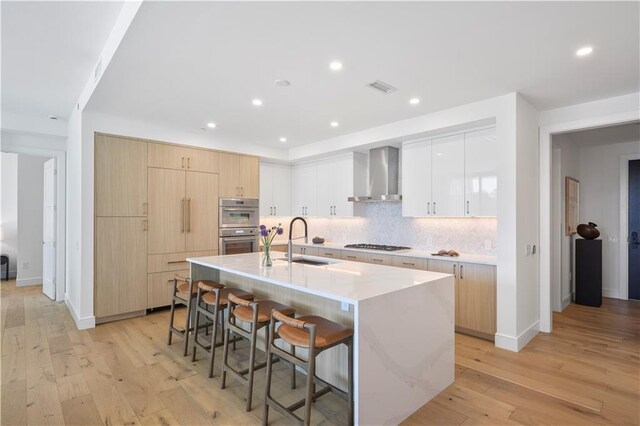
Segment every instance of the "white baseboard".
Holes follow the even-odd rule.
[[[16,287],[21,287],[38,285],[42,285],[42,277],[36,277],[32,278],[18,279],[16,281]]]
[[[82,318],[78,315],[77,311],[65,293],[65,303],[78,329],[80,330],[92,328],[95,328],[95,317],[91,316]]]
[[[620,297],[619,290],[617,289],[613,289],[603,288],[602,291],[602,295],[603,297],[614,298],[619,299]]]
[[[506,335],[498,333],[495,334],[495,345],[497,347],[515,352],[519,352],[523,348],[536,336],[539,331],[539,320],[537,320],[532,324],[522,333],[516,337]]]
[[[570,305],[573,299],[573,292],[572,292],[562,300],[562,302],[561,311],[562,311],[569,305]]]

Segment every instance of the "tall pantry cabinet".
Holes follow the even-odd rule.
[[[94,315],[97,319],[144,310],[147,302],[147,231],[148,227],[147,210],[147,142],[98,134],[95,139],[95,267]]]
[[[95,226],[94,311],[97,323],[142,314],[148,309],[167,305],[171,302],[173,278],[177,274],[189,276],[189,267],[185,258],[216,255],[218,244],[218,202],[219,188],[227,188],[230,195],[257,196],[259,172],[258,158],[235,154],[103,134],[95,134]],[[228,168],[220,170],[221,156],[226,158]]]

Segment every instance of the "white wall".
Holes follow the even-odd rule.
[[[9,274],[10,278],[15,278],[17,270],[18,223],[17,204],[18,154],[4,153],[0,153],[1,164],[0,199],[0,222],[2,225],[3,237],[0,250],[3,254],[8,255],[10,259],[9,270]],[[2,271],[2,278],[4,279],[4,272],[5,264]]]
[[[572,242],[575,237],[565,235],[565,230],[567,226],[565,213],[566,209],[565,200],[565,181],[566,177],[571,177],[577,180],[581,180],[579,160],[579,149],[575,142],[566,134],[553,136],[553,141],[559,150],[561,171],[559,182],[560,204],[559,217],[553,219],[559,220],[560,224],[559,228],[560,234],[560,261],[558,265],[560,269],[560,284],[559,293],[555,296],[559,299],[554,300],[554,310],[561,311],[570,304],[573,292],[573,286],[571,282],[572,270]]]
[[[602,261],[603,273],[603,296],[616,298],[620,297],[620,260],[621,256],[619,240],[627,235],[620,235],[620,156],[626,154],[640,154],[640,141],[623,143],[602,145],[580,149],[579,157],[580,177],[580,223],[586,223],[590,221],[597,224],[603,241],[603,257]]]
[[[19,154],[18,159],[18,253],[18,266],[16,282],[16,286],[35,285],[42,284],[42,249],[43,227],[43,197],[44,163],[50,158]]]

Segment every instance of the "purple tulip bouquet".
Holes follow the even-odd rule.
[[[264,253],[262,265],[268,267],[272,266],[272,262],[270,250],[271,250],[271,245],[276,235],[282,235],[284,231],[280,222],[278,225],[268,228],[264,225],[260,225],[260,239],[263,245]]]

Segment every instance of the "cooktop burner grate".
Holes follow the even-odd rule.
[[[360,243],[358,244],[349,244],[345,245],[345,248],[365,249],[370,250],[390,251],[407,250],[411,247],[398,246],[382,245],[372,244]]]

